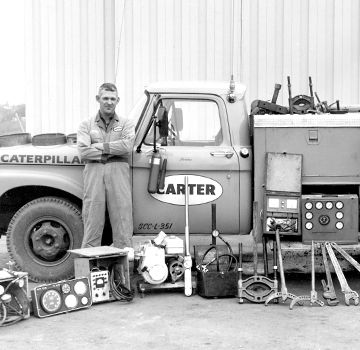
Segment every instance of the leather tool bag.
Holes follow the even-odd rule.
[[[203,297],[233,297],[237,296],[237,292],[238,274],[237,270],[238,266],[238,259],[230,252],[225,252],[221,251],[224,246],[212,245],[205,252],[200,260],[196,262],[197,274],[197,293]]]

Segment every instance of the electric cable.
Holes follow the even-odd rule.
[[[121,280],[125,278],[118,278],[121,277],[125,277],[123,276],[116,276],[118,272],[117,270],[116,272],[116,265],[118,264],[113,264],[110,269],[110,277],[109,279],[110,289],[115,299],[119,301],[125,301],[129,302],[133,300],[135,294],[133,290],[128,289]]]
[[[20,280],[25,278],[25,276],[19,276],[10,282],[6,287],[4,291],[3,295],[8,294],[10,297],[10,301],[6,302],[0,297],[0,304],[2,311],[0,311],[0,317],[1,315],[0,323],[0,327],[8,326],[16,323],[20,321],[25,318],[28,312],[30,304],[26,294],[22,288],[13,288],[14,284]],[[22,295],[18,294],[21,292]]]

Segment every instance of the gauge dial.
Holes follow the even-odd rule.
[[[66,307],[71,308],[75,308],[77,306],[78,302],[78,300],[75,295],[72,294],[68,294],[70,295],[67,295],[64,302],[65,302]]]
[[[62,285],[61,288],[61,289],[64,294],[68,294],[70,292],[71,288],[69,284],[67,283],[66,283]]]
[[[310,222],[306,222],[305,227],[307,228],[305,229],[311,230],[313,228],[313,224]]]
[[[339,211],[340,212],[336,212],[336,218],[339,220],[343,219],[344,215],[343,213]]]
[[[307,212],[305,213],[305,217],[307,220],[311,220],[313,218],[313,214],[311,212]]]
[[[81,298],[81,303],[84,305],[88,304],[89,300],[86,296],[85,296]]]
[[[322,209],[323,207],[323,203],[321,202],[316,202],[315,206],[317,210],[318,209]]]
[[[308,210],[312,209],[313,206],[311,202],[306,202],[305,204],[305,208]]]
[[[327,201],[325,205],[327,209],[332,209],[333,207],[333,203],[329,201],[328,202]]]
[[[339,230],[343,229],[344,225],[342,222],[337,222],[336,225],[335,225],[338,230]]]
[[[337,209],[342,209],[344,204],[342,203],[344,202],[338,201],[338,203],[337,201],[335,205]]]
[[[61,308],[62,304],[61,296],[59,292],[57,290],[53,289],[49,289],[42,294],[40,302],[43,309],[48,313],[54,313],[58,311]]]
[[[79,281],[77,282],[76,282],[74,286],[74,290],[77,295],[82,295],[86,293],[87,292],[87,288],[85,283],[83,281]]]

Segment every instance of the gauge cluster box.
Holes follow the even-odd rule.
[[[358,195],[337,195],[333,196],[317,195],[303,195],[301,200],[302,218],[302,242],[310,245],[312,240],[317,241],[333,241],[342,244],[358,244],[358,227],[359,223],[358,208]]]
[[[92,298],[89,280],[87,277],[83,277],[70,280],[61,281],[54,283],[41,285],[34,288],[31,292],[34,315],[41,318],[51,316],[62,313],[65,313],[89,307],[92,303]]]

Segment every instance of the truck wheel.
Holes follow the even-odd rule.
[[[80,248],[83,236],[83,226],[79,208],[66,200],[55,197],[43,197],[34,200],[26,204],[15,213],[8,227],[7,236],[7,246],[10,256],[15,263],[18,269],[28,273],[31,280],[38,282],[53,282],[70,278],[74,275],[74,266],[73,257],[66,250]]]

